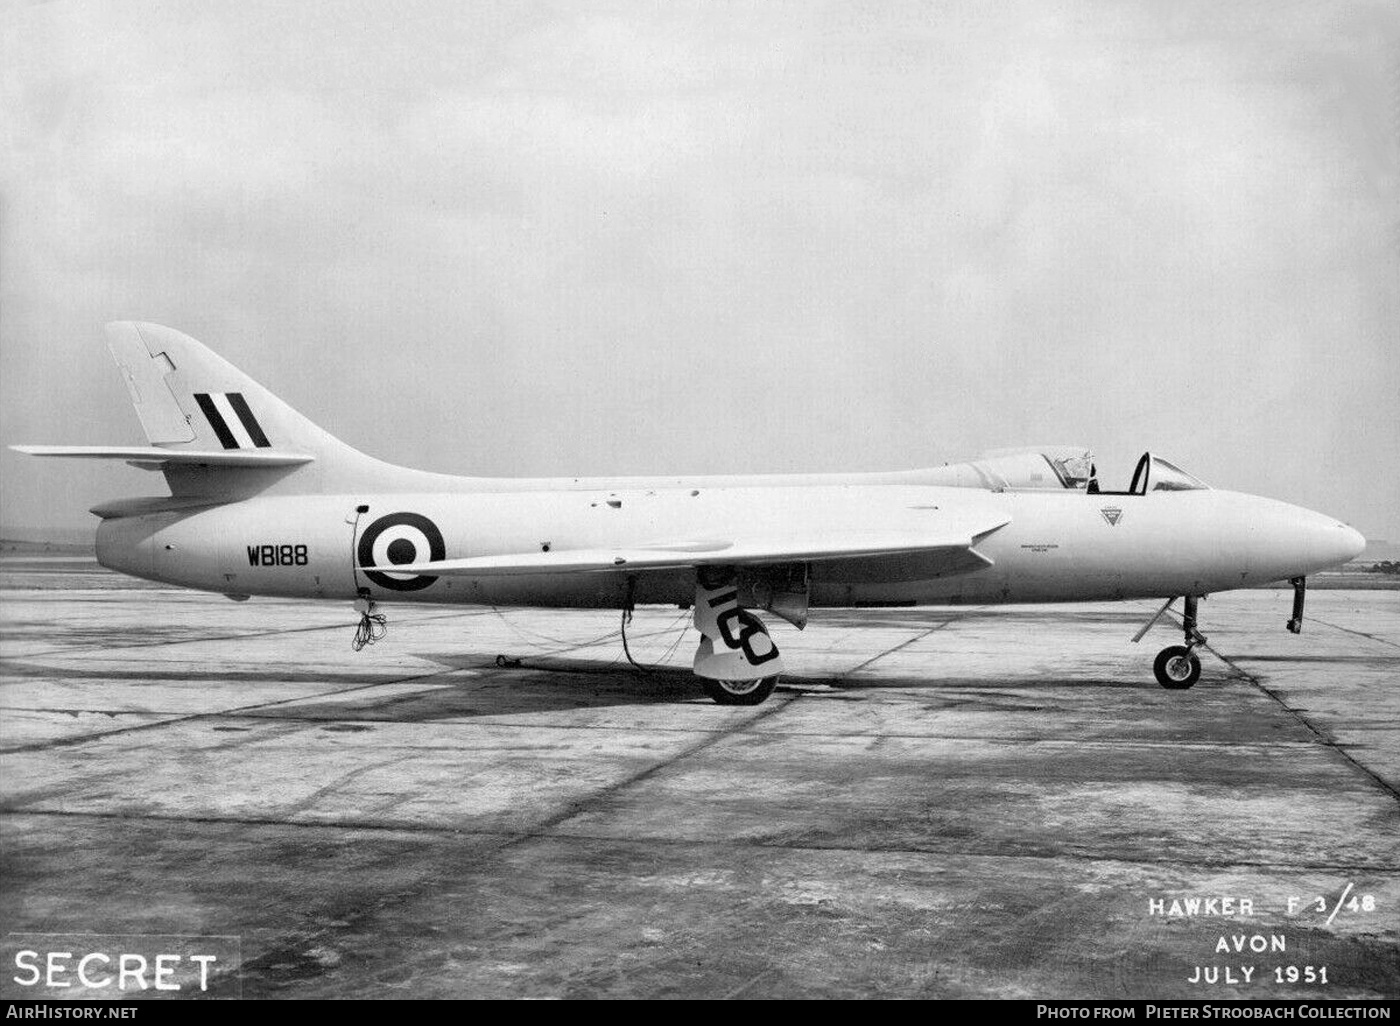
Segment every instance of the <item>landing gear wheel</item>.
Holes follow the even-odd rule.
[[[775,675],[754,680],[742,681],[724,681],[701,678],[701,683],[707,696],[719,705],[756,705],[762,703],[772,692],[778,683],[779,677]]]
[[[1154,662],[1154,673],[1159,683],[1166,689],[1178,690],[1189,689],[1198,681],[1201,673],[1201,663],[1195,653],[1185,646],[1169,646],[1159,653]]]

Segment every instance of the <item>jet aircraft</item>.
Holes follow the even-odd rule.
[[[1211,593],[1289,578],[1296,590],[1289,630],[1300,630],[1306,574],[1351,560],[1365,547],[1361,535],[1335,518],[1266,498],[1211,488],[1166,460],[1145,452],[1126,491],[1100,491],[1089,451],[1071,446],[1000,452],[969,462],[898,472],[793,475],[516,479],[451,476],[391,465],[359,452],[327,433],[197,341],[175,330],[150,323],[116,322],[107,326],[108,341],[148,441],[147,446],[13,446],[35,456],[118,460],[163,473],[170,493],[98,504],[97,557],[101,565],[128,575],[245,598],[256,595],[353,601],[368,632],[382,602],[415,602],[624,609],[643,602],[690,606],[700,636],[692,667],[707,694],[719,704],[757,705],[771,693],[785,667],[760,611],[803,628],[811,607],[948,605],[1144,599],[1166,600],[1135,641],[1182,598],[1183,644],[1166,647],[1155,659],[1154,676],[1167,689],[1188,689],[1200,678],[1198,600]]]

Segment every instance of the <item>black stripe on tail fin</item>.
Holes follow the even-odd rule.
[[[272,445],[254,416],[250,407],[241,392],[234,392],[227,395],[227,399],[256,447],[263,448],[268,448]]]
[[[234,449],[239,448],[238,442],[230,430],[219,410],[208,393],[195,393],[194,397],[215,433],[222,446],[226,449]]]

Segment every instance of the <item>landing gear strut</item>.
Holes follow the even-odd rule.
[[[1187,595],[1184,600],[1183,625],[1185,645],[1167,647],[1158,654],[1154,662],[1154,674],[1158,682],[1165,688],[1173,690],[1190,689],[1199,679],[1202,667],[1194,649],[1208,640],[1197,630],[1197,613],[1199,596]],[[1164,604],[1132,640],[1137,643],[1167,611],[1174,602],[1174,598]]]
[[[1183,623],[1184,638],[1187,643],[1183,646],[1169,646],[1159,653],[1154,662],[1154,676],[1165,689],[1178,690],[1189,689],[1198,681],[1201,673],[1200,661],[1194,650],[1197,645],[1205,643],[1206,639],[1197,628],[1198,596],[1187,595],[1184,600]]]

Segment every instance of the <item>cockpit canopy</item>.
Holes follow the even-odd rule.
[[[1104,491],[1099,484],[1093,451],[1080,446],[1042,446],[1033,449],[995,450],[972,462],[947,466],[935,472],[940,478],[934,482],[1003,490],[1078,490],[1093,493],[1124,495],[1144,495],[1148,492],[1202,490],[1209,486],[1165,459],[1146,451],[1138,461],[1127,491]]]
[[[1145,494],[1150,491],[1176,491],[1203,490],[1209,487],[1201,481],[1163,458],[1155,456],[1150,452],[1145,452],[1139,460],[1129,490],[1129,494]]]

